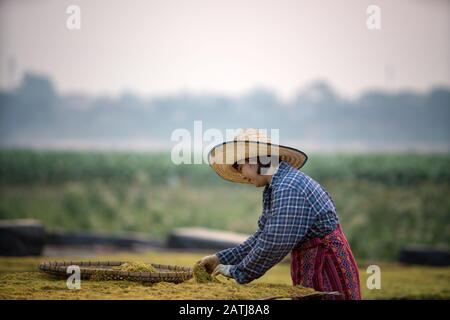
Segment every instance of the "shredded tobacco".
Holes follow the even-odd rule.
[[[205,267],[200,265],[201,264],[196,263],[193,268],[193,273],[194,279],[196,283],[205,283],[214,282],[215,280],[215,278],[210,274],[206,271]]]
[[[118,266],[116,266],[111,269],[116,270],[132,272],[156,272],[157,270],[151,264],[140,262],[128,262]]]
[[[157,272],[156,268],[154,268],[151,264],[140,262],[128,262],[120,265],[112,267],[112,270],[118,271],[137,272]],[[117,280],[124,280],[124,278],[120,275],[108,272],[106,268],[105,270],[99,270],[95,271],[95,273],[91,275],[90,280],[98,281]]]

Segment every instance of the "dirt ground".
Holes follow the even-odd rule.
[[[81,290],[68,290],[65,280],[55,279],[37,271],[38,264],[43,261],[74,260],[105,260],[140,261],[188,266],[192,266],[204,254],[180,252],[152,252],[137,254],[117,254],[105,256],[90,256],[85,258],[75,257],[47,257],[0,258],[0,299],[261,299],[276,296],[306,295],[315,292],[311,289],[291,286],[289,264],[281,263],[273,268],[262,277],[247,285],[239,285],[233,280],[224,280],[220,283],[197,284],[192,280],[180,284],[162,283],[150,285],[127,281],[99,281],[81,280]],[[450,299],[450,268],[441,268],[410,266],[405,266],[389,263],[379,263],[381,270],[381,289],[375,289],[369,290],[366,285],[366,281],[369,275],[366,271],[367,265],[376,263],[360,263],[361,284],[364,299]]]

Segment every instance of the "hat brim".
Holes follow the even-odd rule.
[[[286,161],[296,168],[299,169],[305,164],[308,158],[306,154],[300,150],[291,147],[264,142],[254,141],[229,141],[217,145],[211,149],[208,155],[208,160],[211,167],[218,175],[224,179],[232,182],[249,184],[249,183],[240,172],[233,167],[233,164],[241,160],[248,158],[253,158],[259,156],[279,156],[281,160]]]

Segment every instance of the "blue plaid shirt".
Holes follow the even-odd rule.
[[[271,183],[264,188],[263,197],[263,211],[258,221],[258,230],[243,243],[233,248],[226,249],[216,253],[221,264],[233,265],[230,272],[234,279],[239,283],[244,284],[260,277],[273,266],[279,262],[293,249],[301,242],[312,238],[325,236],[334,230],[339,223],[333,200],[327,191],[314,180],[285,161],[281,161],[277,170],[273,175]]]

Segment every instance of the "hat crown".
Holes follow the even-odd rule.
[[[271,139],[266,135],[265,129],[264,129],[247,128],[235,136],[234,141],[245,141],[254,142],[271,143]]]

